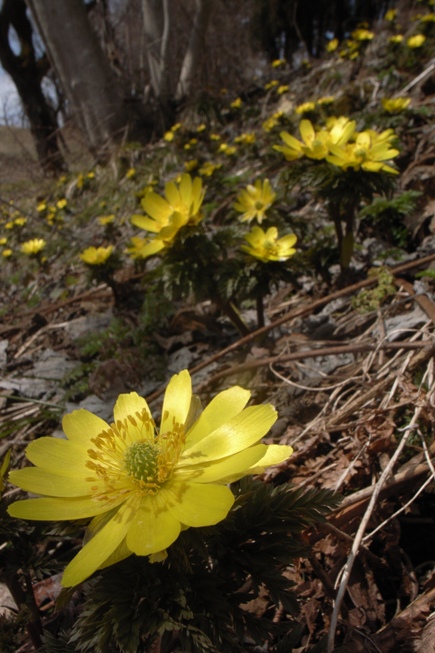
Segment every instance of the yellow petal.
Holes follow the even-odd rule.
[[[215,462],[204,464],[200,466],[184,467],[178,469],[174,476],[177,480],[194,481],[198,483],[206,483],[219,481],[227,483],[229,478],[238,478],[251,473],[248,469],[260,463],[265,454],[268,446],[264,444],[259,444],[245,449],[240,452]]]
[[[27,467],[20,470],[12,471],[9,476],[9,481],[22,489],[32,493],[56,497],[81,497],[91,495],[91,486],[95,487],[97,483],[86,481],[86,476],[82,475],[78,476],[69,476],[61,473],[57,474],[35,467]],[[89,469],[86,475],[89,476]]]
[[[66,415],[65,415],[62,421],[62,426],[65,433],[69,439],[81,444],[87,444],[91,438],[97,437],[102,431],[107,429],[108,426],[106,422],[86,409],[80,409]]]
[[[191,446],[206,436],[243,410],[248,402],[251,394],[249,391],[244,389],[239,386],[235,386],[219,393],[219,394],[212,399],[188,433],[186,439],[186,448]]]
[[[79,519],[86,518],[105,512],[123,501],[122,497],[109,505],[101,501],[96,501],[90,497],[81,497],[77,498],[46,498],[28,499],[15,502],[9,506],[8,511],[11,516],[23,519],[27,519],[41,521],[49,521],[54,520],[58,521]]]
[[[309,120],[302,120],[299,127],[302,139],[306,145],[311,146],[312,143],[315,137],[315,132],[314,128],[312,124]]]
[[[90,540],[67,566],[61,581],[63,586],[70,587],[76,585],[82,582],[107,561],[124,539],[128,531],[130,524],[135,512],[136,502],[125,502],[119,509],[113,518]]]
[[[162,498],[163,496],[161,491],[154,496],[148,495],[142,502],[135,514],[126,538],[126,543],[128,548],[137,555],[147,555],[161,551],[171,545],[177,538],[180,532],[181,528],[180,522],[169,513],[168,508]]]
[[[175,422],[179,424],[184,425],[187,419],[189,413],[192,397],[191,379],[188,371],[184,370],[178,374],[173,376],[169,382],[165,394],[162,410],[162,416],[160,428],[160,433],[164,433],[172,430]]]
[[[158,233],[161,228],[161,223],[147,216],[133,215],[131,219],[132,224],[140,228],[154,233]]]
[[[181,202],[180,192],[174,182],[168,182],[165,186],[165,194],[170,205],[174,208],[179,207]]]
[[[139,416],[144,410],[151,417],[151,412],[145,399],[141,397],[135,392],[131,392],[131,393],[119,395],[114,407],[114,419],[116,424],[119,420],[121,421],[128,420],[129,416],[134,418],[138,412]]]
[[[42,469],[69,476],[76,476],[89,475],[89,471],[85,464],[87,460],[87,446],[89,446],[89,435],[84,446],[74,441],[70,441],[59,438],[49,437],[42,437],[30,443],[26,449],[26,455],[28,460]],[[103,423],[107,429],[107,424]]]
[[[266,468],[270,466],[280,464],[289,458],[293,452],[293,447],[286,445],[268,445],[264,456],[255,464],[249,468],[246,473],[249,474],[262,474]]]
[[[157,193],[151,192],[142,200],[142,206],[146,213],[153,218],[158,222],[162,223],[166,223],[170,214],[172,213],[172,209],[166,200],[159,196]]]
[[[179,461],[179,465],[188,464],[201,464],[226,457],[247,448],[256,443],[266,434],[277,418],[277,414],[272,405],[262,405],[247,408],[192,446],[186,449]]]
[[[213,525],[225,519],[234,502],[234,496],[228,487],[224,485],[214,485],[216,484],[205,485],[193,483],[190,484],[180,483],[181,484],[171,483],[168,488],[164,488],[162,492],[169,511],[173,518],[188,526],[197,527]]]

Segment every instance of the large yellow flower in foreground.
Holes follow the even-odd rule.
[[[165,186],[165,198],[152,191],[147,194],[141,201],[142,207],[147,215],[132,215],[132,223],[141,228],[156,234],[161,241],[169,244],[173,239],[180,228],[188,224],[194,225],[200,222],[202,218],[200,210],[204,195],[201,177],[196,177],[193,181],[189,173],[183,173],[178,184],[174,181],[168,182]]]
[[[198,401],[193,397],[189,372],[185,370],[170,379],[164,398],[160,426],[158,430],[146,401],[135,392],[120,395],[114,407],[114,423],[109,424],[85,409],[74,411],[63,418],[63,428],[68,439],[42,437],[32,442],[26,449],[27,458],[36,466],[10,472],[10,481],[25,490],[43,496],[15,502],[7,509],[13,517],[37,520],[72,520],[93,518],[89,525],[90,539],[66,568],[62,581],[64,586],[75,586],[100,568],[110,565],[132,554],[147,556],[162,552],[173,543],[183,528],[214,525],[226,517],[234,502],[233,495],[226,483],[244,476],[262,472],[266,466],[283,462],[293,451],[286,445],[266,445],[259,442],[278,418],[272,404],[246,407],[251,393],[237,386],[219,393],[198,417]]]
[[[285,261],[297,251],[294,247],[297,240],[297,236],[293,234],[289,234],[278,239],[278,231],[276,227],[271,227],[266,231],[255,225],[249,233],[244,236],[248,244],[240,246],[242,250],[264,262],[275,261]]]
[[[258,179],[254,183],[254,185],[250,184],[238,194],[234,208],[241,213],[240,220],[243,222],[251,222],[255,217],[260,224],[266,216],[266,211],[269,209],[276,197],[276,193],[273,191],[269,179],[264,180]]]

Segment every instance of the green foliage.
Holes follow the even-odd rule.
[[[85,585],[85,601],[78,619],[72,628],[69,641],[82,653],[144,653],[156,638],[160,638],[160,652],[181,651],[185,653],[236,653],[245,651],[244,641],[248,638],[259,645],[267,641],[278,642],[284,637],[295,646],[302,631],[294,619],[298,612],[298,603],[292,592],[292,584],[285,574],[285,569],[297,557],[307,553],[300,535],[304,529],[321,521],[328,512],[339,503],[339,498],[330,491],[322,490],[301,491],[284,485],[276,487],[249,478],[234,485],[236,502],[227,519],[213,527],[185,530],[170,548],[165,562],[152,564],[145,558],[132,556],[123,562],[103,571]],[[282,606],[288,617],[275,624],[271,608],[258,617],[248,610],[246,604],[261,595],[267,597],[270,608]],[[47,648],[47,653],[57,653],[56,649]]]
[[[6,611],[0,615],[0,650],[4,653],[16,653],[24,642],[24,632],[28,618],[27,611],[23,610],[19,612]]]
[[[368,272],[368,278],[376,278],[377,284],[375,288],[362,290],[356,295],[352,297],[352,305],[358,312],[363,313],[369,312],[377,310],[388,297],[396,294],[396,288],[394,284],[394,276],[387,268],[383,267],[373,268]]]
[[[402,221],[403,217],[408,215],[414,211],[420,198],[423,193],[412,190],[408,190],[392,198],[382,197],[378,197],[360,211],[360,215],[364,220],[365,225],[370,226],[384,239],[396,246],[403,247],[407,245],[410,238],[410,233]]]

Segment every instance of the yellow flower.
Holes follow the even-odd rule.
[[[289,90],[289,85],[282,85],[278,87],[277,92],[280,96],[281,95],[285,93]]]
[[[199,163],[197,159],[194,159],[187,161],[184,163],[184,167],[186,171],[186,172],[190,172],[198,167]]]
[[[276,80],[272,80],[264,85],[264,90],[269,90],[274,87],[279,85],[279,81],[275,79]]]
[[[242,214],[239,219],[243,222],[250,222],[255,218],[260,224],[266,216],[266,211],[269,209],[276,197],[276,193],[272,189],[271,185],[268,179],[263,180],[257,179],[253,185],[250,184],[238,194],[236,202],[233,207]]]
[[[136,174],[136,169],[132,167],[133,168],[129,168],[126,173],[125,176],[127,179],[133,179]]]
[[[407,39],[406,44],[409,48],[414,49],[420,48],[424,43],[426,39],[426,37],[422,34],[418,34],[413,36],[412,36]]]
[[[2,237],[1,239],[0,237],[0,245],[2,246],[6,244],[7,243],[7,239],[6,237]]]
[[[168,182],[165,187],[166,200],[152,190],[142,199],[141,204],[147,215],[132,215],[132,223],[142,229],[158,234],[158,238],[168,244],[172,241],[179,229],[187,224],[192,225],[198,224],[202,218],[200,210],[204,195],[201,177],[196,177],[193,181],[189,174],[183,173],[178,184],[174,181]]]
[[[47,208],[47,204],[44,202],[42,202],[37,205],[37,212],[44,212]]]
[[[87,529],[91,537],[65,570],[62,582],[65,587],[77,585],[97,570],[134,554],[144,556],[159,554],[171,545],[186,527],[210,526],[224,520],[234,503],[234,496],[226,483],[244,476],[261,472],[269,465],[284,462],[293,451],[286,445],[266,445],[259,442],[278,417],[272,405],[245,407],[250,397],[250,392],[237,386],[219,393],[198,417],[199,407],[192,393],[190,374],[185,370],[170,379],[164,398],[160,426],[158,430],[146,401],[135,392],[120,395],[114,407],[114,422],[110,425],[84,408],[63,417],[63,428],[68,440],[50,437],[37,438],[27,447],[26,456],[35,466],[11,472],[9,478],[12,483],[42,497],[15,502],[9,508],[9,514],[18,518],[40,520],[71,520],[93,518]]]
[[[282,66],[286,64],[286,60],[282,58],[281,59],[277,59],[273,61],[272,61],[271,65],[273,68],[277,68]]]
[[[223,153],[227,156],[232,156],[237,152],[237,148],[235,146],[229,145],[227,143],[224,143],[220,144],[218,149],[218,153]]]
[[[97,217],[97,219],[100,225],[105,226],[113,223],[115,219],[115,214],[108,214],[110,215],[105,215]]]
[[[114,248],[112,245],[105,247],[99,247],[97,248],[92,246],[84,250],[79,256],[82,261],[86,264],[91,266],[95,266],[104,265],[107,261],[113,252]]]
[[[158,253],[166,247],[165,242],[157,238],[144,238],[137,236],[131,237],[131,244],[126,250],[132,259],[145,259]]]
[[[329,53],[336,51],[339,45],[339,40],[336,38],[335,38],[330,41],[329,42],[326,47],[326,51]]]
[[[21,252],[25,254],[30,256],[38,254],[46,245],[46,242],[40,238],[36,238],[25,242],[21,246]]]
[[[209,161],[206,161],[201,167],[198,172],[202,175],[205,176],[209,177],[213,175],[215,171],[221,168],[223,164],[215,164]]]
[[[66,207],[67,203],[67,201],[64,197],[63,199],[57,201],[56,206],[58,209],[62,209]]]
[[[166,142],[170,142],[174,140],[174,134],[172,131],[168,131],[164,134],[163,138]]]
[[[362,28],[354,30],[351,34],[352,38],[357,41],[368,41],[373,39],[375,34],[367,29],[360,29]]]
[[[273,116],[271,116],[262,123],[262,127],[265,131],[270,132],[273,128],[279,124],[279,120]]]
[[[387,112],[391,114],[395,114],[399,113],[407,108],[411,102],[411,98],[396,98],[394,99],[382,98],[381,102],[383,109]]]
[[[389,38],[389,42],[393,44],[398,44],[402,42],[403,42],[404,38],[403,35],[399,34],[395,35],[394,35]]]
[[[297,251],[293,247],[296,242],[297,238],[295,234],[290,234],[278,239],[278,232],[276,227],[270,227],[266,232],[258,226],[254,226],[251,231],[244,236],[249,245],[242,245],[240,248],[252,256],[264,262],[277,261],[285,261]]]
[[[234,101],[230,103],[230,107],[234,109],[238,109],[241,108],[243,103],[240,97],[239,97],[234,100]]]
[[[310,111],[314,111],[316,106],[315,102],[309,101],[310,102],[306,102],[299,105],[295,108],[295,112],[299,115],[310,112]]]
[[[8,248],[2,251],[2,256],[5,258],[7,258],[11,256],[13,252],[12,249]]]
[[[395,19],[397,15],[397,9],[388,9],[385,14],[384,19],[389,22],[393,22]]]
[[[222,138],[220,134],[216,133],[211,133],[210,135],[210,139],[213,141],[218,141]]]
[[[331,104],[335,101],[335,96],[331,95],[329,96],[324,96],[320,97],[317,101],[317,104],[323,106]]]
[[[295,160],[300,158],[304,155],[311,159],[320,160],[324,158],[329,154],[329,144],[342,144],[348,141],[355,129],[355,122],[348,119],[348,118],[340,117],[327,122],[327,129],[316,131],[309,120],[302,120],[300,124],[300,131],[303,141],[299,141],[287,132],[281,132],[280,135],[285,144],[284,146],[273,146],[276,150],[282,152],[287,160]]]
[[[205,131],[207,128],[206,124],[202,123],[196,127],[196,131],[197,133],[201,133]]]
[[[14,226],[24,226],[27,222],[27,218],[23,217],[17,217],[13,222]]]
[[[251,144],[255,143],[256,139],[256,136],[254,132],[246,132],[234,138],[234,142],[238,144]]]
[[[357,170],[361,169],[371,172],[379,172],[383,171],[395,174],[399,172],[384,162],[393,158],[399,154],[399,150],[391,148],[391,141],[395,133],[391,130],[386,130],[379,135],[371,129],[357,134],[355,142],[342,146],[330,145],[330,150],[331,154],[327,157],[327,161],[346,170],[350,168]]]

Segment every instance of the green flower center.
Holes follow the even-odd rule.
[[[125,467],[129,475],[140,481],[147,483],[153,482],[157,479],[159,467],[158,462],[160,451],[155,445],[149,442],[139,441],[131,444],[126,451],[124,457]]]
[[[255,201],[255,210],[259,211],[263,210],[264,206],[264,202],[260,200],[256,200],[258,201]]]

